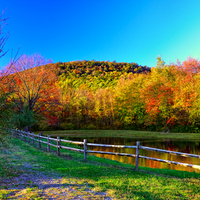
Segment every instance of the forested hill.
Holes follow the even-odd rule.
[[[60,78],[60,83],[63,85],[64,82],[67,82],[67,86],[78,87],[84,83],[88,87],[93,89],[109,87],[116,85],[119,78],[123,76],[126,76],[131,73],[133,74],[136,73],[149,72],[151,71],[149,67],[145,66],[138,65],[137,63],[132,63],[120,62],[118,63],[114,61],[113,62],[105,61],[89,61],[83,60],[85,61],[78,61],[66,62],[62,63],[62,62],[55,64],[58,66],[57,73]]]
[[[130,72],[134,73],[138,73],[148,71],[150,71],[150,68],[146,66],[142,66],[137,64],[138,63],[132,63],[120,62],[118,63],[114,61],[113,62],[105,61],[97,61],[91,60],[93,61],[89,61],[83,60],[85,61],[75,61],[62,63],[62,62],[59,63],[60,71],[59,70],[59,75],[63,74],[63,73],[67,74],[74,73],[80,75],[86,74],[87,75],[98,75],[106,73],[113,72],[130,73]]]

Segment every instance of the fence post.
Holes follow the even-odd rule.
[[[87,139],[84,139],[84,160],[87,161]]]
[[[23,135],[21,130],[20,132],[21,136],[21,140],[23,140]]]
[[[39,148],[41,148],[41,144],[40,137],[41,134],[38,134],[39,146]]]
[[[22,135],[22,139],[24,142],[25,137],[25,133],[22,131],[21,130]]]
[[[34,133],[30,133],[32,134],[32,142],[34,145]]]
[[[28,137],[28,144],[30,141],[30,133],[29,132],[27,133]]]
[[[60,156],[60,137],[57,137],[57,156]]]
[[[135,168],[136,172],[138,170],[139,156],[139,149],[140,143],[141,142],[137,141],[136,150],[136,155]]]
[[[50,140],[50,135],[48,135],[47,142],[47,151],[50,152],[50,144],[49,146]]]
[[[24,140],[26,143],[26,138],[27,132],[24,132]]]

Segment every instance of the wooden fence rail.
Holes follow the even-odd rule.
[[[39,148],[41,148],[41,143],[46,144],[47,146],[47,151],[50,152],[50,146],[57,148],[57,154],[59,157],[60,153],[60,149],[65,149],[84,153],[84,160],[87,161],[87,153],[107,154],[114,155],[125,156],[134,157],[136,158],[135,165],[135,170],[139,170],[138,169],[139,158],[142,158],[165,163],[179,165],[187,167],[195,168],[200,170],[200,166],[191,164],[172,161],[155,158],[139,155],[139,149],[164,153],[181,156],[186,157],[200,158],[200,155],[191,154],[185,153],[166,150],[149,147],[144,146],[140,146],[140,142],[138,141],[136,145],[136,146],[117,145],[99,144],[91,143],[87,143],[87,139],[84,139],[83,142],[75,141],[60,139],[59,137],[55,138],[53,138],[48,135],[47,137],[42,135],[42,133],[37,135],[36,134],[23,131],[19,130],[10,129],[14,136],[20,138],[25,141],[27,140],[29,142],[32,140],[33,145],[35,140],[36,141],[38,142]],[[132,154],[113,152],[98,151],[88,150],[87,147],[90,146],[102,147],[119,148],[132,148],[136,149],[136,154]],[[69,147],[62,145],[62,143],[67,143],[83,145],[83,149],[81,149]],[[52,144],[51,141],[55,141],[56,143],[57,144]],[[40,139],[45,139],[46,141],[42,140]]]

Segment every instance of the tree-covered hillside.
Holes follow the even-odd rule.
[[[118,63],[114,61],[112,62],[106,61],[87,61],[83,60],[85,61],[76,61],[61,63],[57,63],[59,69],[57,73],[60,78],[61,84],[61,85],[66,83],[68,85],[66,86],[80,87],[80,85],[84,83],[85,84],[90,88],[94,89],[114,86],[117,84],[117,80],[122,76],[126,76],[131,73],[133,74],[135,73],[150,72],[150,68],[146,66],[141,66],[136,63],[128,63],[124,62]]]

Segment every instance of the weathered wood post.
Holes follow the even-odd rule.
[[[24,140],[26,143],[26,140],[27,132],[24,132]]]
[[[40,149],[41,147],[41,143],[40,138],[41,134],[38,134],[39,146]]]
[[[25,133],[22,131],[24,130],[21,131],[22,137],[23,142],[25,139]]]
[[[28,144],[30,141],[30,133],[28,132],[27,136],[28,134]]]
[[[138,170],[139,156],[139,149],[140,143],[141,142],[137,141],[136,148],[136,155],[135,168],[136,172]]]
[[[34,133],[30,133],[32,134],[32,142],[34,145]]]
[[[60,156],[60,137],[57,137],[57,156]]]
[[[47,151],[50,152],[50,135],[48,135],[47,142]]]
[[[25,140],[25,132],[22,131],[23,139],[24,142]]]
[[[23,140],[23,135],[21,130],[20,132],[21,136],[21,140]]]
[[[24,138],[26,142],[27,140],[27,138],[28,132],[25,133],[25,138]]]
[[[84,160],[87,161],[87,139],[84,139]]]

